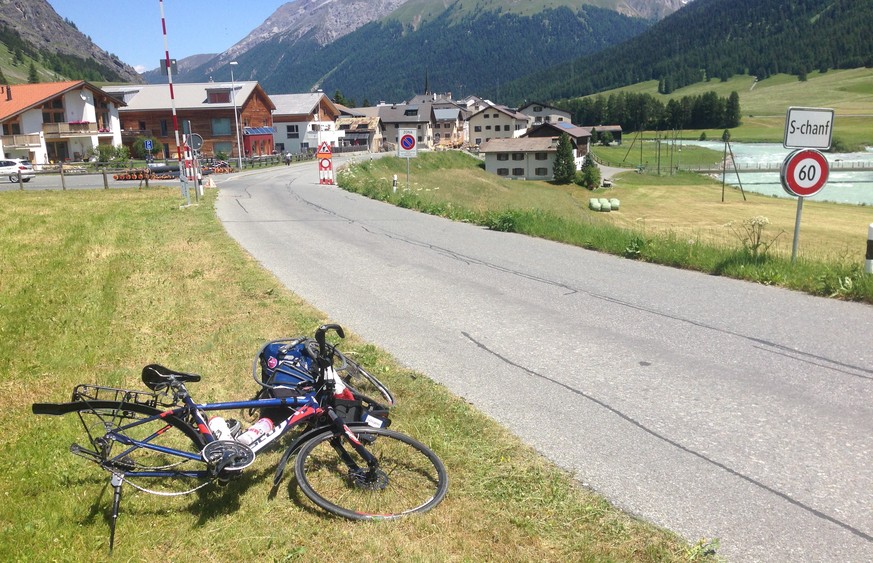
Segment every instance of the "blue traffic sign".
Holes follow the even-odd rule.
[[[151,139],[148,139],[144,140],[144,149],[150,152],[153,148],[153,143]]]
[[[404,135],[401,139],[400,143],[402,148],[405,150],[411,150],[415,148],[416,141],[414,136],[410,135]]]

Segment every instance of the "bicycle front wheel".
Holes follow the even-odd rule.
[[[379,463],[376,468],[368,468],[367,464],[353,448],[347,436],[330,430],[317,435],[303,445],[298,453],[295,465],[295,472],[298,484],[305,495],[321,508],[337,515],[354,520],[372,520],[393,519],[430,510],[442,501],[448,491],[448,477],[443,463],[431,450],[419,442],[401,433],[382,428],[354,427],[352,431]]]
[[[162,495],[186,494],[201,487],[206,477],[206,465],[199,454],[205,444],[203,438],[190,422],[173,416],[160,417],[161,410],[141,404],[116,401],[96,400],[70,404],[67,411],[77,414],[88,436],[89,443],[75,446],[73,451],[97,463],[109,471],[122,475],[125,481],[144,492]]]

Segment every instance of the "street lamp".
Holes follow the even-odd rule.
[[[230,63],[231,69],[232,93],[232,100],[234,112],[234,118],[238,151],[238,165],[240,172],[242,169],[242,144],[240,138],[239,123],[237,110],[237,106],[235,100],[235,85],[233,71],[233,67],[237,65],[238,61],[231,61]]]

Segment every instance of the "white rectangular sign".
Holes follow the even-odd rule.
[[[417,156],[417,129],[400,129],[398,132],[398,157],[405,158],[413,158]]]
[[[834,109],[816,108],[790,107],[787,112],[783,145],[786,148],[830,149],[833,133]]]

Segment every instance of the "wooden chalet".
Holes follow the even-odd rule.
[[[193,133],[201,135],[204,141],[199,153],[205,156],[225,155],[231,159],[239,157],[272,154],[274,149],[272,111],[276,109],[274,103],[256,81],[240,82],[173,84],[174,100],[171,101],[169,85],[128,85],[103,87],[104,91],[123,100],[127,104],[119,114],[122,125],[122,142],[129,146],[139,137],[153,138],[162,148],[164,158],[174,158],[177,154],[172,108],[175,103],[180,139],[182,134]],[[241,152],[237,140],[237,127],[243,147]],[[234,107],[238,120],[235,124]]]

